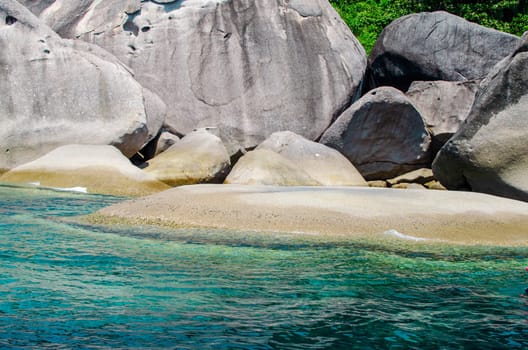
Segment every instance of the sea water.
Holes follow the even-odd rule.
[[[333,243],[276,237],[263,239],[249,233],[196,230],[165,231],[146,227],[105,228],[79,224],[70,219],[117,202],[122,198],[0,186],[0,348],[5,349],[163,349],[503,349],[528,348],[528,299],[521,295],[528,286],[528,275],[523,269],[528,262],[528,248],[442,247],[378,244],[359,241]]]

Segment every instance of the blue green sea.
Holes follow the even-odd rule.
[[[92,226],[73,220],[75,216],[88,214],[124,198],[0,186],[0,349],[519,349],[528,348],[528,298],[521,296],[528,285],[528,248],[430,246],[392,242],[323,242],[276,236],[264,238],[251,233],[198,230],[165,230],[148,227],[114,227]]]

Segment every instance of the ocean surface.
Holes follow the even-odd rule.
[[[77,223],[73,217],[90,213],[124,199],[112,197],[0,186],[0,349],[528,349],[528,298],[521,296],[528,285],[528,248],[422,246],[418,243],[387,243],[365,242],[329,243],[299,240],[293,235],[262,238],[254,233],[195,230],[166,231],[147,227],[120,227],[108,228]]]

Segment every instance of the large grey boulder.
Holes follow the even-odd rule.
[[[528,32],[523,35],[522,43],[514,53],[499,64],[481,85],[469,116],[461,128],[440,151],[433,164],[433,170],[436,178],[449,189],[467,189],[528,201],[528,67]]]
[[[114,195],[137,196],[147,195],[165,190],[171,187],[158,181],[133,165],[122,153],[113,146],[105,145],[74,145],[61,146],[35,160],[17,167],[7,172],[0,177],[0,182],[31,184],[46,187],[57,188],[63,190],[73,190],[94,193]]]
[[[161,123],[153,121],[163,118],[161,102],[145,92],[141,85],[135,81],[131,72],[109,53],[91,44],[62,39],[25,8],[13,0],[0,0],[0,107],[0,115],[2,126],[0,130],[0,169],[6,170],[34,159],[61,145],[74,143],[83,144],[111,144],[116,146],[128,157],[137,152],[149,138],[148,111],[153,111],[151,116],[153,128]]]
[[[342,114],[336,121],[323,135],[320,142],[336,149],[346,156],[356,167],[366,180],[386,179],[394,177],[415,169],[430,166],[430,148],[431,138],[423,119],[410,100],[399,90],[389,87],[383,87],[371,91],[365,95]]]
[[[474,100],[478,85],[476,81],[459,82],[447,81],[417,81],[412,83],[406,94],[416,106],[424,119],[431,133],[434,151],[438,151],[459,128],[462,122],[467,118]]]
[[[144,170],[153,176],[157,179],[171,186],[176,186],[200,183],[215,182],[222,182],[230,168],[230,159],[226,149],[220,138],[204,130],[198,130],[190,133],[163,152],[149,161],[149,166]]]
[[[308,140],[301,136],[289,131],[274,133],[256,148],[274,151],[289,160],[291,164],[301,169],[311,177],[322,185],[329,186],[368,186],[366,181],[348,159],[334,149],[318,143]]]
[[[269,149],[257,149],[249,152],[239,159],[225,180],[225,184],[254,185],[294,186],[316,186],[321,185],[302,169],[294,165],[291,161],[279,154]]]
[[[168,107],[167,124],[184,135],[198,127],[216,127],[246,148],[254,147],[275,131],[290,130],[312,140],[317,139],[329,125],[355,98],[366,68],[366,56],[364,50],[344,23],[326,0],[273,0],[265,1],[243,0],[224,0],[146,1],[133,0],[77,2],[77,10],[70,0],[58,0],[41,13],[41,18],[62,35],[95,43],[108,50],[133,69],[139,82],[162,98]]]
[[[396,87],[403,91],[407,90],[412,81],[421,80],[435,80],[462,81],[480,79],[484,78],[496,63],[513,52],[519,43],[518,37],[472,23],[446,12],[439,12],[413,14],[402,17],[389,24],[378,38],[369,57],[369,84],[370,88],[387,85]]]

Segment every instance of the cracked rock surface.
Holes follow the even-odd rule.
[[[135,72],[136,79],[144,86],[160,96],[167,105],[167,124],[184,135],[197,127],[217,127],[244,147],[254,147],[275,131],[289,130],[312,140],[318,138],[336,116],[354,100],[366,67],[366,55],[362,47],[326,0],[273,0],[265,1],[243,0],[217,0],[141,1],[137,0],[99,1],[57,1],[40,13],[41,18],[61,35],[94,43],[110,51]],[[76,5],[78,17],[69,16]]]
[[[379,37],[369,57],[369,87],[373,88],[387,85],[406,91],[412,81],[421,80],[433,80],[462,81],[480,79],[484,78],[496,63],[513,52],[519,43],[519,37],[478,25],[446,12],[439,12],[413,14],[399,18],[386,27]]]

